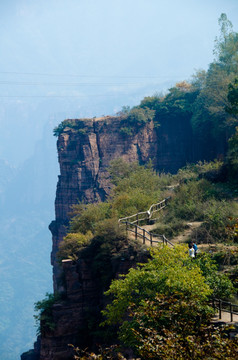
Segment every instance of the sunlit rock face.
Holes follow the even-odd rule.
[[[112,159],[121,158],[127,162],[132,162],[139,161],[140,164],[144,164],[151,159],[156,168],[158,147],[157,142],[157,134],[155,130],[153,122],[148,123],[143,127],[139,128],[132,136],[126,136],[120,132],[121,124],[121,119],[118,117],[105,117],[103,118],[83,121],[83,131],[79,131],[69,128],[65,128],[62,134],[59,136],[57,144],[60,168],[60,174],[57,187],[55,206],[56,220],[52,222],[50,226],[53,236],[52,260],[54,279],[54,287],[58,290],[58,265],[55,257],[59,244],[65,235],[69,219],[69,215],[72,205],[82,201],[88,203],[105,200],[109,193],[111,188],[108,171],[108,167]]]
[[[171,118],[160,120],[159,125],[151,121],[140,127],[135,127],[130,136],[122,132],[122,117],[107,116],[102,118],[73,120],[76,125],[73,129],[67,126],[59,136],[57,143],[60,172],[57,187],[55,205],[56,219],[49,225],[53,236],[53,244],[51,256],[51,262],[53,266],[54,289],[59,290],[58,278],[60,274],[56,257],[58,247],[66,233],[72,205],[82,201],[86,203],[91,203],[105,200],[110,193],[111,185],[108,170],[108,166],[112,160],[120,158],[129,163],[136,162],[143,164],[151,160],[156,170],[160,172],[169,172],[174,173],[188,163],[200,160],[210,160],[216,157],[218,153],[215,144],[210,143],[204,144],[202,139],[197,139],[193,134],[189,118]]]
[[[69,260],[64,261],[60,268],[56,256],[59,245],[66,233],[70,218],[70,213],[72,205],[82,201],[86,203],[91,203],[105,200],[110,192],[111,186],[108,169],[111,160],[121,158],[129,163],[136,162],[143,164],[151,160],[156,170],[174,173],[181,167],[192,161],[213,159],[213,153],[208,149],[215,149],[210,144],[206,148],[199,139],[194,138],[189,119],[171,119],[161,122],[160,126],[156,126],[152,121],[147,123],[142,127],[135,128],[131,134],[127,135],[121,131],[121,118],[109,116],[97,119],[74,120],[75,124],[80,123],[80,127],[66,127],[59,136],[57,144],[60,169],[60,175],[58,180],[55,204],[55,220],[49,225],[53,236],[53,244],[51,256],[53,270],[54,290],[64,293],[65,298],[61,303],[53,306],[53,318],[55,326],[53,330],[42,333],[39,360],[67,360],[73,358],[72,351],[68,344],[77,344],[84,348],[87,344],[88,339],[84,338],[85,330],[85,313],[102,307],[103,299],[103,291],[100,287],[100,283],[91,273],[90,263],[80,261],[76,264]],[[126,273],[131,266],[136,265],[131,262],[126,263],[123,261],[118,264],[117,273]]]

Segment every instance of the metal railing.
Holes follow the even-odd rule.
[[[125,224],[126,228],[126,233],[131,232],[134,234],[136,240],[141,237],[144,245],[146,241],[150,242],[151,248],[155,244],[161,243],[164,247],[169,245],[174,247],[174,244],[167,239],[164,235],[160,235],[152,233],[143,228],[138,225],[140,221],[151,220],[154,214],[165,208],[170,197],[168,197],[157,203],[150,206],[149,210],[142,212],[137,213],[133,215],[122,218],[118,220],[118,224]],[[233,315],[238,315],[238,305],[219,299],[214,298],[212,301],[212,305],[214,309],[218,309],[219,313],[219,319],[222,319],[222,312],[226,312],[230,314],[230,321],[233,322]]]
[[[219,313],[219,319],[222,319],[222,312],[225,312],[230,313],[230,318],[232,323],[233,321],[233,315],[238,315],[238,305],[234,304],[230,302],[224,301],[223,300],[214,298],[212,301],[212,305],[214,309],[218,309]]]
[[[161,210],[167,206],[167,203],[170,198],[168,197],[159,202],[160,203],[152,204],[149,209],[149,210],[142,212],[137,213],[120,219],[118,221],[119,223],[128,221],[129,222],[132,224],[136,223],[138,225],[140,221],[148,220],[152,219],[153,215]]]
[[[138,238],[142,238],[143,245],[144,243],[145,245],[146,241],[150,242],[150,246],[154,246],[152,245],[155,244],[162,243],[164,247],[164,245],[169,245],[173,247],[175,245],[172,243],[163,235],[154,234],[150,232],[136,224],[126,221],[125,222],[121,222],[121,224],[125,224],[126,226],[126,233],[131,232],[134,234],[136,241]]]

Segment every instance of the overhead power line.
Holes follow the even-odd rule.
[[[91,95],[18,95],[0,95],[0,98],[50,98],[73,98],[90,97],[102,97],[117,96],[124,95],[122,94],[97,94],[93,95],[89,94]]]
[[[101,82],[93,83],[89,82],[85,83],[61,83],[55,82],[57,83],[38,82],[26,82],[6,81],[1,81],[0,79],[0,85],[27,85],[34,86],[38,85],[49,86],[120,86],[141,85],[145,85],[145,83],[99,83]]]
[[[137,78],[135,79],[140,78],[144,79],[147,78],[151,79],[168,78],[172,79],[175,78],[185,78],[188,76],[186,75],[95,75],[75,74],[67,74],[57,73],[59,74],[53,73],[49,73],[19,72],[0,72],[0,74],[24,75],[28,75],[33,76],[31,75],[38,76],[60,76],[71,77],[92,78],[131,78],[129,79]]]

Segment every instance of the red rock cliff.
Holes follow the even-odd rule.
[[[156,164],[157,146],[157,137],[153,122],[149,122],[143,127],[139,128],[135,135],[131,136],[126,136],[120,133],[120,125],[121,121],[120,117],[108,117],[110,116],[99,119],[87,120],[79,120],[84,130],[77,130],[70,128],[65,128],[63,132],[59,136],[57,144],[60,168],[60,174],[57,187],[55,206],[56,216],[56,220],[52,222],[50,226],[53,236],[53,245],[51,257],[53,266],[54,286],[55,290],[59,288],[58,281],[59,273],[58,265],[55,257],[59,244],[65,235],[68,223],[71,206],[79,201],[90,202],[94,202],[100,200],[105,200],[110,191],[110,186],[109,176],[107,171],[110,161],[117,158],[121,158],[128,162],[132,162],[139,161],[142,165],[151,159]]]
[[[189,162],[212,158],[216,156],[205,156],[205,149],[193,136],[189,120],[170,119],[161,123],[159,127],[155,127],[154,122],[148,122],[142,127],[135,129],[133,135],[123,135],[121,131],[121,118],[108,116],[98,119],[74,120],[74,123],[81,126],[66,127],[59,136],[57,143],[60,168],[60,174],[57,186],[55,205],[55,220],[49,225],[53,236],[53,244],[51,258],[53,267],[54,289],[65,292],[66,298],[61,304],[56,304],[53,308],[53,315],[55,330],[44,333],[41,337],[40,354],[36,350],[33,357],[24,354],[26,360],[67,360],[72,358],[67,344],[72,343],[77,344],[84,343],[82,328],[84,327],[86,309],[94,309],[100,306],[102,290],[98,288],[98,284],[91,273],[90,265],[82,261],[76,265],[69,261],[64,262],[62,271],[57,262],[56,255],[59,245],[66,233],[69,220],[69,214],[72,205],[82,201],[87,203],[106,199],[111,187],[109,175],[107,170],[111,160],[121,158],[130,163],[136,161],[144,165],[150,158],[157,170],[174,172]],[[127,272],[132,263],[118,263],[117,273]],[[60,279],[63,270],[64,284],[60,284]]]

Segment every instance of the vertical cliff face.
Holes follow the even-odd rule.
[[[121,132],[121,117],[109,117],[99,118],[101,119],[74,120],[76,126],[64,128],[58,138],[57,144],[60,168],[60,174],[57,186],[55,205],[56,219],[49,225],[53,236],[53,244],[51,258],[53,267],[54,287],[56,291],[64,292],[65,298],[61,303],[53,306],[53,321],[56,329],[49,331],[45,331],[41,336],[40,354],[38,358],[42,360],[67,360],[73,357],[67,344],[72,343],[83,346],[88,342],[83,336],[85,324],[85,314],[88,310],[99,309],[101,305],[103,291],[91,271],[90,264],[81,260],[76,264],[68,260],[63,262],[63,267],[59,267],[56,256],[59,245],[66,233],[70,218],[71,206],[81,201],[87,202],[104,201],[110,192],[111,187],[108,169],[111,160],[121,158],[130,163],[136,161],[143,165],[151,159],[156,170],[174,172],[187,163],[205,159],[197,141],[193,136],[190,121],[173,119],[156,127],[152,121],[147,123],[143,126],[133,130],[133,135],[126,135]],[[133,264],[124,262],[117,264],[117,273],[127,272]],[[65,281],[61,283],[62,273]]]
[[[81,201],[88,203],[89,202],[104,201],[109,193],[111,186],[107,169],[112,159],[122,158],[128,163],[138,161],[142,165],[151,159],[156,166],[158,149],[157,140],[157,136],[153,122],[148,123],[143,127],[139,128],[133,136],[126,136],[120,132],[121,120],[119,117],[105,117],[100,119],[87,120],[81,121],[81,129],[79,130],[66,127],[59,137],[57,142],[60,170],[60,174],[57,187],[55,206],[56,218],[50,225],[50,229],[53,235],[53,245],[51,257],[52,261],[54,278],[54,288],[59,290],[58,276],[59,278],[59,271],[57,261],[55,256],[60,242],[65,235],[70,215],[71,206]]]

